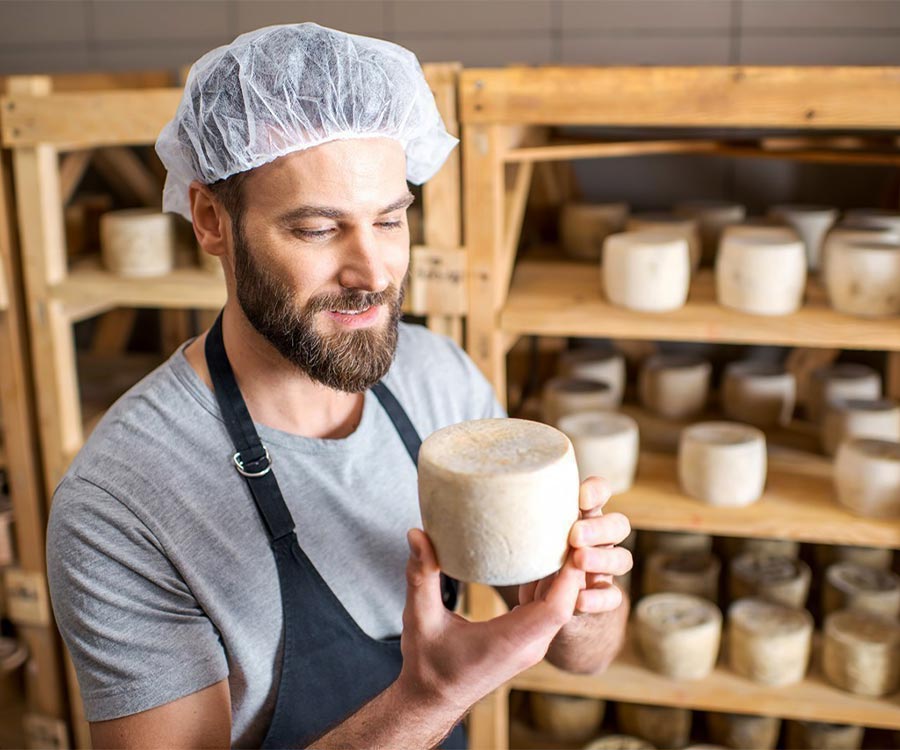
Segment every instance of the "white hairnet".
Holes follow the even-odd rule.
[[[432,95],[414,53],[384,40],[353,35],[308,23],[267,27],[238,36],[233,42],[208,52],[192,66],[175,117],[163,127],[155,148],[168,172],[163,195],[163,209],[191,219],[187,187],[193,179],[209,184],[269,162],[281,156],[334,140],[378,136],[393,138],[402,144],[407,158],[407,180],[419,185],[435,174],[458,141],[446,131]]]

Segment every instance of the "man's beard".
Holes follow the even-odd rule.
[[[284,357],[312,379],[332,389],[353,393],[363,392],[379,381],[389,370],[396,349],[404,288],[397,289],[393,284],[381,292],[348,291],[344,293],[314,297],[301,309],[296,306],[292,289],[252,261],[250,248],[241,230],[237,227],[234,235],[236,288],[238,302],[251,325]],[[387,323],[377,328],[352,330],[326,335],[318,333],[315,328],[316,315],[323,311],[355,311],[382,304],[387,305],[389,316]]]

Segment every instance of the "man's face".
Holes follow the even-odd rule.
[[[340,140],[282,157],[253,171],[241,186],[245,211],[234,236],[236,296],[249,322],[287,359],[315,380],[333,389],[349,392],[364,392],[388,371],[396,346],[403,285],[409,259],[409,234],[405,211],[412,199],[407,186],[405,155],[399,143],[388,138]]]

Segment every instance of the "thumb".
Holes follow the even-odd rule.
[[[432,544],[425,532],[419,529],[411,529],[406,536],[411,553],[406,567],[407,591],[406,606],[404,612],[404,621],[409,620],[409,624],[421,629],[438,626],[445,615],[441,592],[440,570]]]

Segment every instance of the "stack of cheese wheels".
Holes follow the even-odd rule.
[[[834,563],[826,569],[824,595],[824,609],[827,614],[842,609],[855,609],[891,617],[900,616],[900,577],[890,571],[877,568],[873,568],[849,562]]]
[[[730,227],[724,232],[716,262],[716,292],[718,302],[724,306],[747,313],[759,315],[786,315],[794,312],[802,305],[806,284],[807,263],[803,244],[784,231],[756,229],[748,232],[744,227]]]
[[[814,422],[820,422],[829,403],[841,400],[873,400],[882,398],[882,382],[880,374],[874,369],[866,365],[855,363],[838,363],[817,368],[811,373],[807,389],[806,403],[807,417]]]
[[[607,383],[611,389],[611,400],[618,407],[623,400],[626,383],[626,365],[624,356],[617,352],[607,352],[591,349],[580,349],[564,352],[560,357],[560,368],[561,374],[566,376],[603,382]]]
[[[861,747],[865,728],[859,726],[807,721],[789,721],[787,725],[787,736],[786,747],[790,750],[806,750],[811,747],[820,750],[857,750]]]
[[[558,428],[568,436],[573,445],[581,480],[593,476],[603,477],[609,483],[611,492],[615,494],[624,492],[631,488],[634,478],[638,459],[639,437],[637,422],[629,416],[613,412],[591,411],[562,416],[557,422]]]
[[[616,706],[616,717],[619,730],[629,735],[640,737],[658,748],[680,748],[687,744],[690,738],[692,718],[691,712],[687,709],[670,707],[619,702]]]
[[[543,421],[555,426],[562,416],[590,411],[604,411],[616,409],[616,400],[609,383],[582,378],[559,376],[548,380],[544,387],[541,407]]]
[[[801,608],[806,605],[811,581],[811,570],[806,563],[793,557],[775,556],[750,552],[741,555],[731,561],[730,568],[730,594],[733,599],[755,597],[790,607]]]
[[[584,750],[654,750],[654,746],[640,738],[621,734],[611,734],[594,740],[584,747]]]
[[[736,748],[744,750],[771,750],[776,747],[781,725],[781,719],[776,717],[710,712],[707,716],[707,729],[711,740],[728,748]]]
[[[838,545],[816,545],[815,550],[816,563],[821,567],[825,568],[832,564],[840,562],[847,562],[872,568],[885,570],[890,569],[894,554],[892,549],[862,546]]]
[[[804,243],[807,260],[810,270],[819,270],[823,242],[828,232],[834,226],[839,214],[836,208],[825,206],[791,205],[780,205],[770,208],[770,214],[774,217],[780,219],[793,228],[799,235]]]
[[[642,554],[647,555],[657,552],[674,554],[683,553],[710,553],[712,549],[712,536],[705,534],[686,532],[642,531],[640,537],[640,546]]]
[[[643,597],[635,608],[635,619],[637,627],[637,639],[644,662],[649,669],[676,680],[693,680],[705,678],[713,669],[717,661],[722,628],[722,616],[720,610],[706,598],[674,593],[662,593]]]
[[[675,355],[659,354],[648,357],[644,362],[639,373],[638,384],[639,399],[644,407],[657,414],[668,419],[683,419],[696,415],[704,409],[708,398],[711,364],[706,360],[688,355]]]
[[[535,727],[550,734],[555,738],[563,742],[582,743],[597,734],[603,721],[605,710],[605,701],[598,699],[578,696],[562,695],[533,692],[529,697],[532,721]]]
[[[463,422],[438,430],[423,441],[418,460],[419,497],[424,529],[433,543],[442,572],[458,580],[496,585],[512,585],[537,580],[559,570],[566,556],[571,525],[579,518],[579,477],[573,449],[566,435],[544,424],[514,419],[488,419]]]
[[[775,686],[788,685],[801,681],[805,676],[809,661],[814,620],[808,611],[755,598],[745,598],[732,604],[728,612],[728,648],[729,662],[733,670],[740,675],[758,683]]]
[[[825,618],[824,629],[823,667],[825,675],[831,683],[844,690],[865,696],[878,697],[892,693],[900,686],[900,624],[895,620],[868,612],[853,610],[842,610],[830,614]]]
[[[707,553],[688,552],[675,554],[658,552],[648,558],[644,568],[643,583],[643,591],[645,595],[667,592],[687,594],[703,597],[715,602],[718,596],[718,589],[721,564],[717,556]]]
[[[828,259],[838,245],[844,245],[849,243],[875,241],[881,240],[890,241],[900,241],[900,234],[896,234],[887,229],[875,227],[869,227],[854,225],[842,225],[832,229],[825,238],[822,249],[821,268],[821,273],[827,273]]]
[[[695,200],[676,204],[674,211],[676,215],[694,219],[698,222],[702,248],[701,261],[708,263],[714,262],[722,232],[727,226],[738,223],[744,220],[746,216],[746,209],[743,205],[721,201],[711,200]]]
[[[601,258],[604,241],[609,235],[623,231],[626,225],[629,209],[627,203],[615,202],[594,204],[584,203],[568,203],[563,205],[560,217],[560,240],[566,254],[573,258],[585,261],[598,262]]]
[[[627,231],[652,231],[685,240],[688,245],[690,267],[693,272],[700,266],[702,252],[702,242],[698,220],[690,217],[680,216],[673,214],[648,212],[635,215],[630,218],[627,223]]]
[[[766,362],[741,361],[730,363],[726,366],[722,389],[722,405],[724,414],[731,419],[761,427],[783,426],[789,424],[793,415],[797,387],[795,375],[780,365]]]
[[[611,235],[604,243],[602,267],[602,280],[605,295],[611,304],[628,309],[645,312],[662,312],[675,310],[683,306],[687,299],[690,280],[690,268],[688,244],[685,239],[650,230],[635,232],[627,232]]]
[[[172,215],[150,208],[139,208],[106,212],[100,219],[101,252],[104,266],[113,273],[121,276],[138,278],[160,276],[171,272],[174,264],[175,238]]]
[[[834,245],[829,251],[829,258],[825,273],[825,286],[831,306],[839,312],[862,317],[883,317],[900,315],[900,250],[900,241],[885,239],[851,241]]]
[[[835,457],[834,472],[835,488],[838,501],[858,515],[879,518],[894,518],[900,516],[900,442],[865,438],[852,438],[842,442]]]
[[[766,436],[756,427],[730,422],[700,422],[682,431],[678,457],[678,474],[680,485],[685,493],[707,504],[720,507],[741,507],[751,504],[760,498],[764,490],[767,472]]]
[[[740,555],[750,553],[758,555],[784,557],[795,559],[799,556],[800,546],[798,542],[791,540],[777,539],[734,538],[725,540],[727,552],[730,557],[736,557]]]
[[[887,399],[836,399],[827,404],[821,426],[820,437],[823,450],[827,455],[835,455],[840,444],[845,439],[857,437],[875,438],[892,441],[900,441],[900,403]]]

